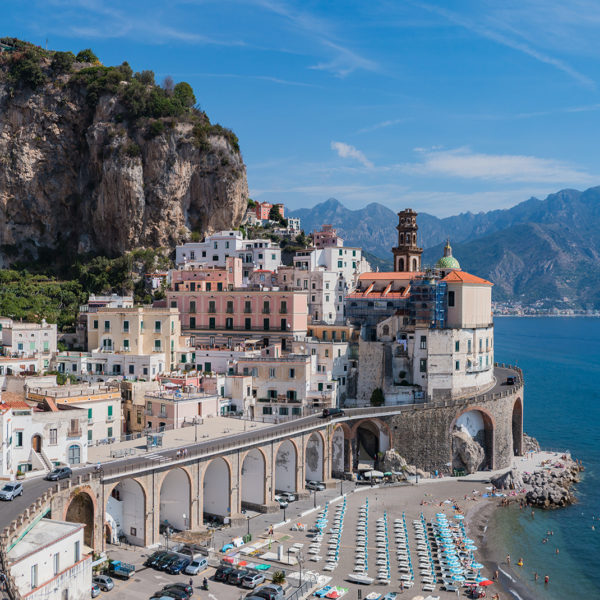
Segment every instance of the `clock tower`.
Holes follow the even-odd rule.
[[[416,221],[417,213],[413,210],[409,208],[398,213],[399,221],[397,228],[398,232],[398,245],[392,249],[394,257],[394,271],[399,272],[419,272],[421,269],[421,257],[423,249],[417,246],[417,233],[418,227]]]

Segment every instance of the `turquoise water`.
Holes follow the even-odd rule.
[[[553,600],[572,598],[600,599],[600,436],[598,426],[600,419],[600,319],[584,318],[497,318],[495,322],[495,360],[517,365],[523,369],[526,383],[525,394],[524,430],[538,439],[542,447],[570,450],[574,458],[582,460],[586,469],[582,481],[576,488],[578,503],[568,508],[554,511],[536,511],[533,520],[530,510],[508,509],[498,511],[491,526],[498,537],[498,551],[510,553],[513,565],[511,572],[531,588],[531,597]],[[513,567],[519,557],[524,557],[524,568]],[[554,532],[545,545],[542,541],[549,529]],[[550,576],[550,584],[546,587],[542,582],[545,573]],[[541,581],[535,585],[533,575],[537,570]]]

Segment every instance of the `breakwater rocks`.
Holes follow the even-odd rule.
[[[504,490],[513,490],[525,493],[525,502],[534,507],[548,509],[564,507],[575,502],[576,498],[571,489],[572,485],[580,481],[580,473],[583,469],[582,465],[565,455],[555,460],[542,462],[542,468],[532,473],[518,471],[514,469],[497,478],[492,479],[492,483],[496,488]]]

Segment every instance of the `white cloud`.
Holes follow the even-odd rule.
[[[423,159],[419,162],[399,165],[399,169],[406,174],[415,175],[430,175],[509,182],[541,182],[561,184],[585,184],[597,182],[598,178],[578,168],[561,161],[524,155],[500,155],[477,153],[472,152],[467,147],[447,150],[420,150]]]
[[[342,142],[331,141],[331,149],[335,150],[340,157],[345,158],[351,158],[355,159],[361,163],[365,168],[371,169],[374,167],[373,163],[367,159],[363,152],[362,152],[353,146]]]

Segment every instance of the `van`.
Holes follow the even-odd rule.
[[[340,417],[345,416],[343,409],[339,408],[326,408],[324,409],[323,410],[322,416],[323,418],[334,417]]]
[[[185,573],[189,575],[197,575],[201,571],[208,567],[208,562],[206,557],[199,556],[192,561],[185,569]]]

